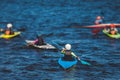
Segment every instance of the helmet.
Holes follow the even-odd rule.
[[[11,22],[10,24],[9,22],[7,25],[7,28],[11,28],[12,26]]]
[[[110,24],[111,29],[112,28],[115,28],[115,25],[114,24]]]
[[[101,19],[101,16],[97,16],[96,19],[99,20]]]
[[[66,44],[65,46],[66,50],[70,50],[71,49],[71,45],[70,44]]]

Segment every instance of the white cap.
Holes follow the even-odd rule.
[[[10,24],[9,22],[7,25],[7,28],[11,28],[12,26],[11,22]]]
[[[71,49],[71,45],[70,44],[66,44],[65,46],[66,50],[70,50]]]

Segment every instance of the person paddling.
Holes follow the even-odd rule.
[[[105,17],[97,16],[95,21],[95,25],[98,25],[103,23],[103,18]],[[92,32],[94,34],[98,34],[99,33],[101,29],[99,28],[95,29],[93,29]]]
[[[42,36],[42,35],[38,36],[37,35],[37,39],[33,42],[33,44],[41,46],[42,45],[46,45],[46,44],[43,39]]]
[[[62,48],[64,49],[60,52],[63,54],[64,54],[63,60],[69,61],[73,61],[74,59],[74,57],[78,59],[79,61],[80,59],[80,58],[74,54],[71,50],[71,45],[70,44],[66,44],[65,47],[66,48]]]
[[[5,35],[11,35],[15,33],[12,31],[12,26],[14,26],[10,23],[7,24],[7,29],[4,31]]]
[[[111,34],[114,35],[118,33],[118,31],[114,24],[110,24],[110,28],[108,29],[105,28],[106,31]]]

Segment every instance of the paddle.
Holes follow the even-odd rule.
[[[90,67],[91,64],[89,62],[82,60],[77,56],[77,58],[76,56],[77,60],[81,62],[81,64],[85,65],[89,65]],[[55,46],[56,44],[56,48],[57,47],[60,52],[61,50],[59,49],[61,49],[59,45],[53,41],[52,42]]]
[[[77,56],[77,58],[76,56],[77,60],[81,62],[81,64],[86,65],[91,65],[89,62],[82,60]]]
[[[0,28],[0,32],[4,32],[4,29]]]
[[[78,61],[80,61],[82,64],[87,65],[92,65],[88,62],[83,60],[79,60],[79,58]]]
[[[16,31],[25,31],[25,28],[18,28],[20,29],[16,29]],[[0,28],[0,32],[4,32],[5,30],[6,29]]]

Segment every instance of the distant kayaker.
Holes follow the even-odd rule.
[[[95,22],[96,25],[104,23],[103,22],[103,18],[105,17],[97,16]]]
[[[11,35],[15,33],[12,31],[12,26],[14,26],[10,23],[7,24],[7,29],[4,31],[6,35]]]
[[[64,54],[63,60],[69,61],[73,61],[74,59],[74,57],[78,59],[79,61],[80,59],[80,58],[74,54],[71,50],[71,45],[70,44],[66,44],[65,47],[66,48],[62,48],[64,49],[60,52],[63,54]]]
[[[108,29],[105,28],[106,31],[111,34],[114,35],[118,33],[118,31],[114,24],[110,24],[110,28]]]
[[[33,42],[35,43],[32,43],[40,46],[41,45],[45,45],[46,44],[43,39],[42,36],[42,35],[36,37],[38,38]]]
[[[103,23],[103,18],[105,17],[97,16],[95,21],[95,25],[98,25]],[[97,34],[100,32],[101,28],[96,28],[98,29],[94,29],[93,28],[92,33],[96,35]]]

